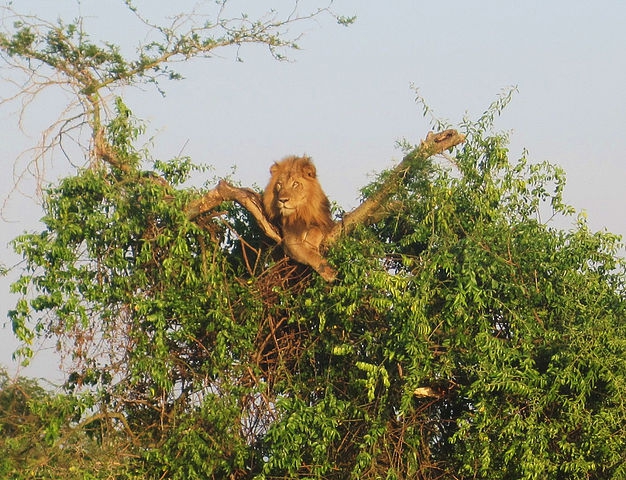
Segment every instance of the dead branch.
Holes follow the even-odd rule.
[[[429,387],[418,387],[413,390],[413,395],[418,398],[437,398],[441,396],[441,395],[436,392],[433,388]]]
[[[104,128],[100,127],[94,128],[93,145],[93,158],[101,159],[113,167],[118,169],[125,173],[130,173],[132,170],[131,165],[122,161],[113,147],[106,139],[105,136]]]
[[[235,187],[222,179],[215,188],[198,199],[191,202],[187,207],[186,212],[189,219],[194,219],[204,213],[211,211],[226,201],[235,201],[251,213],[264,233],[270,238],[278,243],[282,243],[282,238],[278,230],[269,220],[265,215],[262,205],[261,196],[256,192],[248,188],[241,188]]]
[[[392,170],[391,174],[377,192],[352,211],[344,215],[342,219],[325,238],[324,245],[329,246],[335,243],[341,235],[350,233],[357,225],[369,222],[373,218],[379,218],[385,202],[394,191],[410,169],[410,164],[417,161],[424,161],[433,156],[441,153],[465,141],[465,136],[454,130],[448,130],[438,133],[430,132],[417,148],[407,154],[399,164]]]

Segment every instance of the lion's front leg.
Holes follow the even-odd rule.
[[[336,278],[337,272],[328,262],[324,256],[320,254],[319,247],[324,237],[320,229],[314,227],[301,236],[286,235],[283,239],[283,247],[287,255],[297,262],[311,266],[323,278],[327,281],[332,283]]]
[[[333,269],[325,258],[320,254],[318,249],[313,249],[309,244],[298,242],[300,243],[284,243],[284,247],[285,251],[289,257],[298,262],[312,267],[326,281],[331,282],[336,279],[337,272]]]

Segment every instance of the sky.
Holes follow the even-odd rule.
[[[244,185],[265,185],[271,163],[289,154],[308,154],[313,158],[322,184],[330,199],[348,210],[358,205],[359,191],[376,172],[393,165],[402,155],[395,143],[403,138],[417,144],[428,133],[430,125],[415,97],[414,86],[437,116],[457,125],[464,117],[478,118],[503,90],[517,89],[512,101],[496,122],[496,130],[510,133],[510,158],[519,158],[525,149],[531,162],[550,161],[563,167],[568,177],[565,199],[578,210],[585,210],[591,228],[626,235],[626,217],[622,211],[626,198],[626,54],[626,2],[619,0],[584,1],[580,0],[449,0],[445,3],[418,0],[334,0],[333,9],[340,14],[358,17],[354,25],[346,28],[325,17],[304,25],[299,51],[289,52],[289,61],[277,62],[260,46],[224,51],[215,57],[178,65],[186,80],[163,84],[165,96],[148,87],[119,90],[136,116],[146,121],[154,155],[163,158],[189,154],[196,163],[214,166],[216,177],[231,174]],[[61,112],[64,94],[35,101],[23,121],[26,132],[18,128],[18,104],[0,105],[0,154],[7,173],[0,178],[0,198],[6,202],[0,222],[0,265],[15,267],[7,278],[0,278],[0,319],[16,300],[8,292],[10,282],[19,272],[19,259],[11,251],[9,241],[26,230],[36,229],[42,213],[33,180],[23,180],[16,193],[11,172],[15,157],[37,142],[39,132]],[[84,17],[87,31],[95,38],[133,47],[146,35],[124,8],[122,0],[14,0],[14,9],[50,19]],[[23,369],[10,359],[15,346],[8,323],[0,331],[0,361],[10,372],[60,381],[57,359],[47,349],[38,354],[30,368]],[[138,0],[136,4],[149,18],[160,19],[183,5],[200,3]],[[230,1],[237,13],[293,2]],[[51,181],[68,170],[66,159],[53,158],[46,176]],[[11,77],[5,65],[0,66],[0,99],[6,99],[12,91],[6,79]],[[299,8],[325,5],[322,1],[302,0]]]

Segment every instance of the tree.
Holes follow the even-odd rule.
[[[10,379],[6,371],[1,370],[0,377],[0,473],[3,478],[95,478],[89,475],[90,470],[97,468],[103,477],[112,472],[124,472],[116,455],[115,442],[102,443],[102,434],[107,423],[116,416],[91,415],[81,423],[82,416],[93,405],[89,396],[80,397],[50,392],[41,387],[38,382],[24,378]],[[114,436],[109,435],[109,439],[113,440]]]
[[[202,192],[182,186],[197,170],[189,159],[157,160],[148,170],[135,143],[141,125],[118,97],[114,115],[104,119],[100,88],[123,82],[143,81],[150,72],[162,73],[171,54],[192,57],[215,45],[237,45],[247,38],[280,47],[264,28],[256,36],[227,29],[224,42],[203,38],[204,31],[178,34],[159,28],[166,40],[134,63],[121,59],[115,46],[95,47],[77,26],[47,25],[43,32],[24,22],[10,35],[0,36],[0,47],[12,64],[28,61],[49,67],[76,87],[91,134],[89,164],[46,190],[44,230],[16,238],[15,247],[26,260],[25,272],[12,288],[23,296],[10,314],[15,334],[28,345],[36,336],[51,335],[74,360],[63,397],[77,406],[63,424],[92,437],[103,453],[117,452],[101,471],[84,459],[77,468],[93,478],[486,478],[623,478],[626,473],[626,410],[622,399],[626,381],[625,280],[617,235],[591,232],[581,215],[571,230],[558,230],[542,218],[575,213],[563,202],[564,172],[554,165],[509,160],[506,136],[493,132],[493,120],[511,98],[504,94],[476,121],[464,121],[456,132],[430,136],[421,145],[406,145],[406,159],[363,189],[363,206],[347,218],[348,229],[333,236],[328,259],[339,269],[339,281],[329,284],[305,268],[276,255],[261,213],[253,209],[257,192],[225,184]],[[63,436],[53,431],[48,441],[66,454],[74,452]],[[256,22],[242,24],[258,33]],[[452,145],[436,141],[455,138]]]

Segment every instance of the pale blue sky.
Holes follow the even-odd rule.
[[[503,89],[516,84],[519,91],[496,125],[511,134],[511,157],[518,157],[525,147],[532,161],[549,160],[562,166],[569,175],[565,198],[577,208],[587,210],[591,227],[626,235],[626,217],[622,211],[626,198],[626,137],[626,2],[620,0],[583,1],[579,0],[520,1],[504,0],[428,2],[419,0],[335,0],[334,10],[346,15],[357,14],[357,23],[345,29],[327,19],[307,25],[300,52],[291,52],[291,62],[275,62],[262,48],[244,47],[239,53],[245,62],[236,62],[234,51],[224,51],[220,57],[179,66],[188,79],[164,85],[168,96],[162,98],[152,89],[122,91],[136,115],[150,122],[155,153],[168,158],[182,151],[197,162],[215,165],[217,175],[228,173],[232,164],[238,167],[235,177],[247,184],[265,185],[269,164],[285,155],[306,153],[314,157],[322,183],[330,198],[348,210],[357,204],[358,189],[367,182],[369,174],[389,166],[402,155],[393,145],[401,137],[417,143],[429,130],[409,86],[413,82],[438,116],[456,124],[464,115],[477,118]],[[144,35],[126,15],[121,0],[14,1],[15,9],[25,8],[53,19],[61,13],[70,18],[82,13],[87,19],[87,30],[122,44],[133,45]],[[16,128],[16,107],[0,109],[0,154],[8,166],[21,149],[37,140],[36,116],[43,116],[42,122],[55,115],[60,103],[52,99],[34,105],[28,120],[33,138],[24,137]],[[11,198],[0,228],[2,246],[26,228],[31,228],[42,213],[34,200],[18,195]],[[55,362],[45,355],[27,374],[55,377]],[[9,364],[13,345],[8,327],[0,336],[0,364]],[[148,17],[180,3],[143,0]],[[0,306],[3,312],[12,307],[6,279],[0,279]],[[292,2],[247,1],[233,2],[242,12],[261,5]],[[5,198],[14,180],[8,173],[0,181],[0,194]],[[1,250],[0,263],[12,265],[16,262],[9,251]],[[7,96],[6,84],[0,83],[0,99]],[[26,181],[21,189],[32,194],[32,184]],[[58,158],[56,168],[65,164]]]

